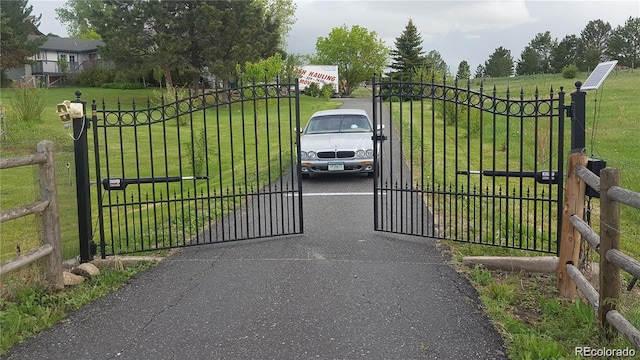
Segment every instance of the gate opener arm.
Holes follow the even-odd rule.
[[[195,180],[208,179],[208,176],[188,176],[184,177],[176,176],[172,176],[168,177],[144,178],[110,178],[102,180],[102,184],[105,190],[123,190],[130,184],[142,184],[155,183],[178,182],[184,180]]]
[[[538,183],[545,184],[559,184],[560,178],[557,171],[552,171],[548,170],[544,171],[516,171],[494,170],[485,170],[481,171],[473,170],[468,171],[457,171],[457,175],[465,175],[478,174],[486,176],[499,177],[507,177],[534,178]]]

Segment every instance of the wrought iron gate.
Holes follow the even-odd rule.
[[[178,91],[167,97],[145,100],[141,109],[139,103],[124,104],[119,102],[114,110],[103,101],[100,107],[93,101],[92,132],[94,148],[95,172],[100,238],[99,247],[102,256],[230,241],[301,233],[303,228],[301,187],[295,165],[297,133],[293,129],[299,126],[298,84],[254,84],[233,89],[214,89],[195,93]]]
[[[515,96],[508,90],[500,96],[495,87],[487,95],[482,84],[473,89],[470,81],[463,87],[443,81],[391,81],[378,78],[373,81],[374,126],[385,124],[389,139],[381,143],[374,189],[374,224],[376,230],[550,253],[556,253],[561,224],[563,183],[564,93],[562,87],[556,95],[552,88],[547,97],[539,93],[525,94],[522,90]]]

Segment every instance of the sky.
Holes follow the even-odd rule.
[[[400,36],[411,18],[422,36],[424,52],[438,50],[454,74],[461,60],[467,60],[473,73],[477,66],[484,63],[499,46],[511,50],[511,54],[517,62],[524,47],[539,33],[550,31],[552,38],[560,41],[567,35],[579,35],[589,21],[600,19],[611,24],[612,28],[622,25],[630,17],[640,17],[640,0],[557,0],[553,1],[535,0],[450,0],[446,1],[424,0],[294,0],[297,6],[295,22],[287,38],[287,52],[298,54],[314,54],[317,37],[326,37],[334,27],[359,25],[375,33],[392,49],[395,39]],[[29,0],[28,4],[33,6],[33,15],[42,14],[40,31],[46,34],[51,33],[61,36],[67,36],[66,28],[56,19],[55,9],[64,5],[65,1],[53,0]]]

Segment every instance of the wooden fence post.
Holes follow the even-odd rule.
[[[586,186],[585,182],[579,178],[575,172],[575,168],[579,165],[586,166],[588,161],[588,157],[581,153],[574,153],[569,156],[567,169],[568,173],[565,185],[562,226],[560,240],[559,258],[557,272],[557,286],[560,296],[572,299],[576,297],[577,293],[576,285],[571,279],[567,271],[566,264],[570,263],[576,267],[579,262],[580,245],[581,239],[581,234],[575,229],[570,220],[571,215],[575,215],[582,219],[584,212],[585,192]]]
[[[43,221],[43,243],[51,245],[53,252],[45,257],[46,278],[50,287],[59,289],[64,287],[63,271],[62,266],[62,256],[60,232],[60,223],[59,218],[57,188],[55,170],[53,142],[47,140],[37,143],[37,151],[45,155],[47,160],[39,166],[40,190],[40,196],[41,200],[48,201],[49,205],[42,211]]]
[[[606,254],[611,249],[619,249],[620,203],[608,198],[607,191],[614,186],[620,186],[620,173],[618,169],[612,168],[606,168],[601,171],[600,192],[601,207],[600,222],[600,237],[599,290],[600,296],[598,313],[600,321],[606,336],[610,339],[614,334],[612,327],[608,322],[606,316],[608,311],[615,310],[620,292],[620,273],[619,268],[608,260]]]

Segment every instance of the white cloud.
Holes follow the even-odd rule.
[[[317,37],[327,36],[333,27],[359,25],[377,33],[389,46],[393,46],[395,39],[401,34],[410,17],[414,22],[424,41],[423,46],[425,51],[438,50],[453,69],[462,60],[467,60],[473,67],[484,62],[495,49],[500,46],[510,49],[514,58],[518,59],[522,50],[537,33],[550,31],[553,38],[562,39],[565,35],[574,34],[579,36],[581,30],[592,20],[600,19],[611,24],[613,28],[623,24],[630,17],[640,17],[640,0],[425,0],[295,0],[297,5],[296,20],[288,39],[288,52],[307,54],[314,54]],[[56,19],[55,8],[64,6],[65,0],[29,0],[29,5],[34,5],[33,15],[43,14],[40,30],[45,33],[52,32],[62,36],[66,36],[66,31]]]
[[[351,26],[357,24],[377,33],[389,46],[393,46],[395,39],[400,36],[410,17],[422,35],[424,51],[438,50],[452,68],[464,59],[473,64],[483,63],[497,47],[502,46],[510,49],[514,58],[518,59],[521,51],[537,33],[550,31],[552,37],[561,39],[566,35],[579,34],[589,21],[599,19],[608,22],[615,28],[631,16],[640,18],[640,0],[583,0],[579,1],[559,0],[452,0],[446,1],[420,0],[408,1],[372,0],[363,1],[357,0],[298,0],[297,21],[289,36],[289,51],[296,53],[314,53],[316,37],[328,35],[332,28],[344,25]]]
[[[470,1],[341,1],[314,1],[304,0],[297,2],[297,13],[298,21],[293,28],[313,30],[322,29],[327,33],[332,27],[344,25],[350,26],[357,24],[376,31],[382,36],[398,36],[411,17],[424,37],[448,33],[452,31],[470,32],[491,29],[504,29],[536,21],[529,12],[524,0]]]
[[[399,19],[403,17],[407,18],[406,14],[410,14],[417,27],[425,34],[445,34],[453,31],[470,32],[491,29],[504,29],[536,21],[529,12],[523,0],[504,0],[500,1],[400,1],[391,3],[375,1],[371,2],[372,6],[384,4],[389,5],[387,9],[379,8],[376,13],[383,17],[392,15]]]

